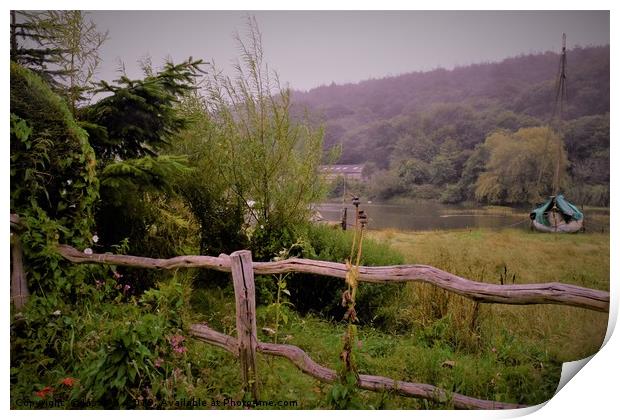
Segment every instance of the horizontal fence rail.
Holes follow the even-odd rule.
[[[452,402],[455,408],[468,409],[513,409],[526,407],[522,405],[484,400],[469,397],[456,393],[449,393],[442,389],[432,385],[406,382],[379,376],[360,374],[358,386],[363,389],[373,391],[390,391],[403,396],[419,398],[443,402]],[[258,352],[287,359],[303,372],[323,382],[332,383],[338,381],[338,375],[336,371],[322,366],[314,361],[300,348],[292,345],[258,342],[257,347]],[[192,335],[196,338],[222,348],[238,357],[238,344],[235,338],[218,332],[210,328],[205,324],[193,324],[190,329]]]
[[[359,266],[359,280],[363,282],[384,283],[419,282],[428,283],[478,302],[519,305],[542,304],[557,304],[584,308],[607,313],[609,309],[609,292],[556,282],[527,284],[499,285],[479,282],[463,278],[431,266],[421,265],[401,265],[399,266],[369,267]],[[230,257],[223,254],[218,257],[202,256],[183,256],[166,259],[157,259],[124,255],[104,254],[86,254],[67,245],[60,245],[58,249],[61,255],[68,260],[75,263],[95,263],[158,269],[197,268],[206,268],[224,272],[231,272]],[[294,258],[275,262],[253,262],[254,274],[261,275],[295,272],[328,276],[345,279],[347,271],[346,264],[324,261]]]

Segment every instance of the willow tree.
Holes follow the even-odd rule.
[[[493,203],[531,203],[539,201],[547,195],[552,194],[552,188],[554,173],[558,160],[560,164],[559,186],[566,186],[568,159],[560,137],[548,127],[523,128],[514,133],[503,131],[496,132],[487,137],[483,146],[489,156],[484,170],[479,176],[476,183],[475,195],[478,200]]]
[[[276,252],[296,224],[306,220],[310,212],[309,204],[321,198],[324,188],[317,171],[322,155],[323,131],[303,122],[294,121],[290,115],[291,97],[289,89],[281,85],[277,73],[270,70],[265,62],[260,33],[255,19],[249,18],[246,37],[235,35],[241,54],[240,60],[235,67],[235,77],[228,77],[213,66],[206,81],[206,105],[213,124],[213,143],[218,152],[211,155],[211,164],[219,176],[242,202],[253,226],[252,240],[259,257],[267,257]]]
[[[186,156],[191,168],[191,172],[181,174],[175,180],[175,187],[198,224],[200,255],[217,255],[221,253],[229,254],[234,251],[247,247],[247,239],[244,233],[244,211],[247,205],[229,186],[228,180],[221,176],[222,169],[219,165],[223,158],[224,150],[218,145],[222,139],[214,135],[217,131],[209,114],[206,101],[200,94],[194,92],[185,96],[178,109],[180,115],[188,121],[188,125],[175,136],[166,151],[173,154]],[[200,274],[206,278],[215,278],[206,270],[202,270]]]

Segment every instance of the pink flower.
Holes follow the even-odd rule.
[[[185,339],[185,337],[181,335],[175,335],[170,338],[170,341],[173,351],[181,354],[187,352],[187,348],[184,346],[182,344]]]
[[[157,358],[154,363],[154,365],[156,368],[160,368],[162,366],[163,362],[164,362],[162,358]]]
[[[173,346],[177,346],[181,344],[185,339],[185,337],[181,335],[175,335],[170,338],[171,345]]]
[[[117,280],[123,277],[124,276],[116,271],[113,271],[113,277]]]

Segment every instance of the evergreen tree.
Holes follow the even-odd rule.
[[[56,23],[42,19],[38,13],[12,10],[10,29],[11,33],[10,52],[11,60],[32,71],[50,85],[56,91],[63,89],[60,80],[68,75],[67,71],[58,67],[66,50],[52,43],[53,33],[58,27]]]
[[[83,126],[89,133],[91,143],[99,159],[109,162],[117,158],[121,160],[149,156],[156,156],[159,149],[169,143],[170,138],[186,126],[187,121],[175,109],[181,96],[195,89],[195,83],[201,72],[202,60],[194,60],[190,57],[187,61],[177,65],[167,62],[163,70],[139,80],[132,80],[124,75],[115,80],[116,84],[110,84],[104,81],[100,82],[96,92],[109,95],[94,104],[79,110]]]
[[[36,72],[58,93],[65,97],[74,116],[79,104],[86,99],[85,93],[92,90],[91,83],[100,61],[99,50],[108,37],[108,32],[98,32],[95,23],[86,19],[86,12],[75,10],[59,11],[23,12],[11,11],[11,59]]]

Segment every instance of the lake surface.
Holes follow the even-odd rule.
[[[402,230],[432,230],[478,228],[502,228],[511,226],[517,228],[529,229],[529,209],[525,208],[516,209],[508,208],[501,208],[469,207],[443,204],[432,201],[421,200],[406,204],[361,203],[359,208],[364,210],[369,218],[368,229],[377,229],[394,228]],[[343,203],[330,203],[319,203],[315,207],[327,221],[336,222],[341,221]],[[346,204],[347,209],[348,223],[352,225],[355,220],[355,208],[350,202]]]

